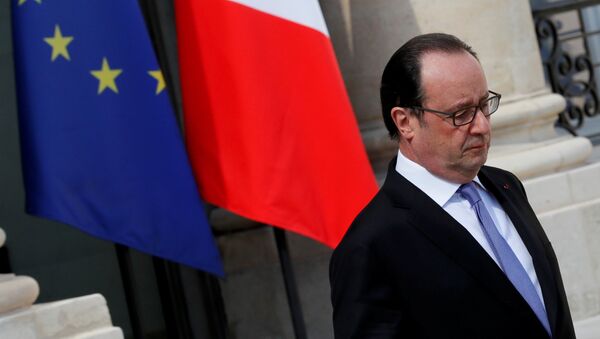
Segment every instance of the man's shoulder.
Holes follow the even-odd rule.
[[[395,205],[393,201],[383,188],[382,188],[355,218],[342,240],[338,248],[352,246],[365,246],[369,247],[385,238],[389,235],[389,231],[393,228],[396,232],[400,231],[407,226],[409,217],[406,210]]]
[[[503,187],[502,191],[508,193],[512,192],[511,198],[519,197],[526,200],[527,196],[523,184],[517,176],[511,172],[500,168],[489,166],[484,166],[480,169],[479,178],[485,186],[492,185],[498,188]],[[515,188],[517,189],[510,189]]]
[[[483,174],[492,177],[498,177],[509,178],[513,180],[518,180],[518,178],[512,172],[496,167],[485,165],[481,167],[480,172],[485,173]]]

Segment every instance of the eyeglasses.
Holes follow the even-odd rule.
[[[492,91],[488,91],[492,96],[487,98],[478,105],[468,106],[451,113],[439,111],[421,107],[409,107],[412,109],[424,111],[446,116],[447,117],[452,119],[454,126],[461,126],[469,124],[473,121],[478,110],[480,110],[486,118],[498,110],[501,94]]]

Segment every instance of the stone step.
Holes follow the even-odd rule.
[[[576,334],[578,339],[596,339],[600,338],[600,315],[593,317],[581,321],[575,322],[575,326]]]
[[[553,246],[559,262],[563,280],[572,315],[575,322],[578,338],[600,338],[600,245],[600,186],[600,163],[597,162],[573,169],[524,181],[524,185],[527,192],[528,198]]]
[[[537,215],[552,244],[558,259],[567,296],[574,321],[581,321],[600,315],[600,245],[600,198],[576,203]],[[600,338],[600,328],[596,327],[597,331],[595,338]]]
[[[105,329],[113,328],[106,301],[102,295],[98,294],[47,303],[39,304],[0,315],[0,338],[23,339],[48,339],[69,338]],[[121,329],[117,331],[98,332],[98,337],[88,337],[91,338],[114,339],[123,339]]]
[[[528,199],[534,210],[538,215],[543,213],[600,198],[600,162],[598,162],[566,171],[535,178],[527,180],[523,182],[527,193]]]
[[[592,152],[592,147],[589,139],[582,137],[569,137],[558,137],[554,139],[541,142],[520,144],[492,146],[486,165],[493,166],[509,170],[523,180],[560,171],[567,171],[572,168],[582,165]]]
[[[123,339],[124,337],[123,333],[121,329],[117,327],[110,327],[108,328],[102,328],[66,338],[64,339]]]

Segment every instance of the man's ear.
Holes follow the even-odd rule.
[[[410,140],[413,136],[413,129],[410,122],[412,115],[409,108],[395,107],[391,109],[391,117],[395,124],[399,134],[400,138],[403,139]]]

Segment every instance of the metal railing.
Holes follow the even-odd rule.
[[[557,124],[574,135],[578,135],[578,131],[587,119],[599,115],[600,109],[597,85],[596,70],[600,63],[594,62],[592,56],[595,51],[591,50],[590,41],[598,39],[598,50],[596,54],[600,57],[600,29],[590,29],[584,17],[584,11],[600,4],[600,0],[594,1],[560,1],[533,7],[533,16],[546,78],[553,91],[564,96],[567,102],[566,109],[559,114]]]

